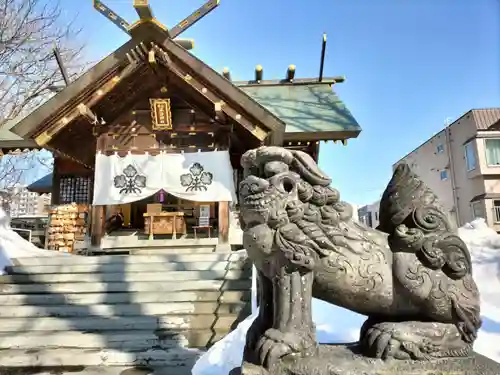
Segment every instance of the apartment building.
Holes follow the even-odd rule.
[[[361,207],[357,210],[358,217],[358,221],[372,228],[376,228],[379,224],[379,211],[380,201],[375,202],[369,205],[365,205]]]
[[[50,203],[51,198],[50,194],[37,194],[39,193],[29,191],[26,186],[17,185],[13,187],[2,191],[0,195],[1,202],[5,210],[9,213],[10,217],[14,218],[26,216],[38,216],[47,214],[47,208]]]
[[[500,107],[489,109],[474,109],[467,112],[393,165],[393,171],[399,163],[406,163],[437,195],[453,221],[459,226],[480,217],[485,218],[489,226],[500,232]]]

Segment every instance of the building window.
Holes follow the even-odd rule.
[[[85,204],[89,203],[90,196],[91,178],[89,177],[62,177],[60,180],[60,204],[65,204],[76,203]]]
[[[466,165],[467,171],[470,171],[475,169],[477,164],[476,160],[476,156],[474,150],[472,141],[465,145],[465,153]]]
[[[500,221],[500,200],[494,200],[493,203],[493,216],[495,223],[499,223]]]
[[[444,149],[443,143],[442,145],[441,143],[437,145],[437,153],[441,153],[445,150]]]
[[[484,206],[484,202],[482,201],[476,201],[478,202],[473,202],[471,203],[472,219],[474,220],[478,218],[485,218]]]
[[[443,170],[440,172],[440,176],[441,180],[447,180],[448,176],[447,174],[447,170]]]
[[[485,141],[486,157],[487,165],[490,166],[500,166],[500,139],[486,139]]]

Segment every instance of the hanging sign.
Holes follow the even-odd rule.
[[[151,110],[152,120],[152,130],[172,130],[172,123],[171,112],[170,99],[150,99]]]

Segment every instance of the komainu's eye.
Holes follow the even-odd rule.
[[[288,170],[288,166],[286,163],[279,161],[271,161],[266,163],[264,167],[264,171],[263,171],[266,178],[267,178],[271,177],[280,173],[287,172]]]

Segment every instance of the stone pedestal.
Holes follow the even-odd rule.
[[[451,358],[429,361],[403,361],[393,360],[385,361],[367,358],[357,354],[355,346],[343,345],[320,345],[319,356],[307,358],[286,359],[270,371],[245,363],[242,368],[234,369],[229,375],[352,375],[500,375],[500,364],[475,352],[468,358]]]

